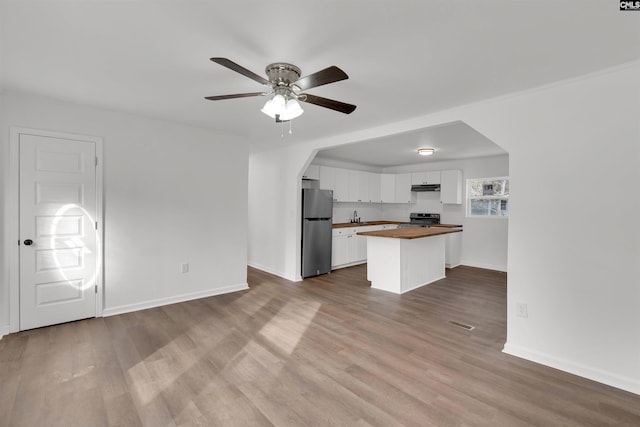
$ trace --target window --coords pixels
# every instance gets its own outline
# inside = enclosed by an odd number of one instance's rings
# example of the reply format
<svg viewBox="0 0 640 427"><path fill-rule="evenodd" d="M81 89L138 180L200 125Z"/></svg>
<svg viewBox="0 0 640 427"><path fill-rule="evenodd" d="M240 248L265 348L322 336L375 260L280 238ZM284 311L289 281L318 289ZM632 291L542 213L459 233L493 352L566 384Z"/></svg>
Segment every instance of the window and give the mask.
<svg viewBox="0 0 640 427"><path fill-rule="evenodd" d="M472 217L498 217L507 218L509 213L509 177L496 177L494 178L479 178L467 180L467 216Z"/></svg>

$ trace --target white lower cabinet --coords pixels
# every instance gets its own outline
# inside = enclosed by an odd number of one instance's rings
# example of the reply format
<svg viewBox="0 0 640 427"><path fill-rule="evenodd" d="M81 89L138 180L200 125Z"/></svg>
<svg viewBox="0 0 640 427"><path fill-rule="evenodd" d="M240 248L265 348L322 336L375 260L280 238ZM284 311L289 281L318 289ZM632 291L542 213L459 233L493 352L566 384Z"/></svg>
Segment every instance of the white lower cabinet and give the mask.
<svg viewBox="0 0 640 427"><path fill-rule="evenodd" d="M349 236L343 235L345 236L333 236L332 241L332 258L331 262L332 266L342 265L348 263L349 256L349 252L348 243L350 239Z"/></svg>
<svg viewBox="0 0 640 427"><path fill-rule="evenodd" d="M376 225L374 226L363 226L334 229L332 239L332 269L340 268L363 263L367 261L367 238L356 233L379 230L398 227L395 225Z"/></svg>
<svg viewBox="0 0 640 427"><path fill-rule="evenodd" d="M461 232L446 234L445 245L445 266L448 268L453 268L459 266L461 263L461 256L462 234Z"/></svg>

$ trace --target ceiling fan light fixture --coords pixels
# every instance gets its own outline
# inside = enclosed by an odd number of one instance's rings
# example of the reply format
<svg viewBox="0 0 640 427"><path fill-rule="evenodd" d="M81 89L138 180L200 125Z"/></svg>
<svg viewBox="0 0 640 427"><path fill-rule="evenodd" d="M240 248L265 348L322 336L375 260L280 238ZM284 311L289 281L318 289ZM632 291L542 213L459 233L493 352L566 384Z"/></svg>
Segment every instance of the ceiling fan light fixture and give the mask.
<svg viewBox="0 0 640 427"><path fill-rule="evenodd" d="M285 121L294 119L302 115L304 111L301 107L299 103L296 99L289 99L286 103L285 109L280 116L280 119Z"/></svg>
<svg viewBox="0 0 640 427"><path fill-rule="evenodd" d="M435 149L433 148L421 148L417 150L418 154L422 156L429 156L434 154L435 153Z"/></svg>
<svg viewBox="0 0 640 427"><path fill-rule="evenodd" d="M277 115L282 115L285 110L285 104L286 102L284 96L280 95L281 94L277 94L267 101L261 111L265 114L274 119Z"/></svg>

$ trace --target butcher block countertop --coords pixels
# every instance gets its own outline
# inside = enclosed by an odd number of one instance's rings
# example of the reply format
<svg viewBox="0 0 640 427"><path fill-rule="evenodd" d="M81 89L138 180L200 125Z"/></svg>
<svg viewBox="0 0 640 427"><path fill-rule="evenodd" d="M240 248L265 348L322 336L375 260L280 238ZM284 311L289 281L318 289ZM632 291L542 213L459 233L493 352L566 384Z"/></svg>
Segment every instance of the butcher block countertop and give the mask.
<svg viewBox="0 0 640 427"><path fill-rule="evenodd" d="M377 237L382 237L402 239L414 239L434 236L458 232L462 232L462 228L434 227L427 228L421 227L410 227L404 228L356 233L359 235Z"/></svg>
<svg viewBox="0 0 640 427"><path fill-rule="evenodd" d="M404 222L392 221L365 221L367 222L351 223L335 223L331 226L334 228L346 228L350 227L371 226L379 225L396 224L401 224Z"/></svg>

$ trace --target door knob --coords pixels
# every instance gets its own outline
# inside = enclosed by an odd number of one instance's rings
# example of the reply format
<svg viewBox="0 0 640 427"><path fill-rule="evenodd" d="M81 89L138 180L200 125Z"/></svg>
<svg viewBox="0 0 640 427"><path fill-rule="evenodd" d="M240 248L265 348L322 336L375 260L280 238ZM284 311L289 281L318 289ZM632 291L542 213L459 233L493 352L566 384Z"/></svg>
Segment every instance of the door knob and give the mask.
<svg viewBox="0 0 640 427"><path fill-rule="evenodd" d="M24 244L28 246L32 245L33 244L33 240L29 239L25 239L27 240L24 240Z"/></svg>

